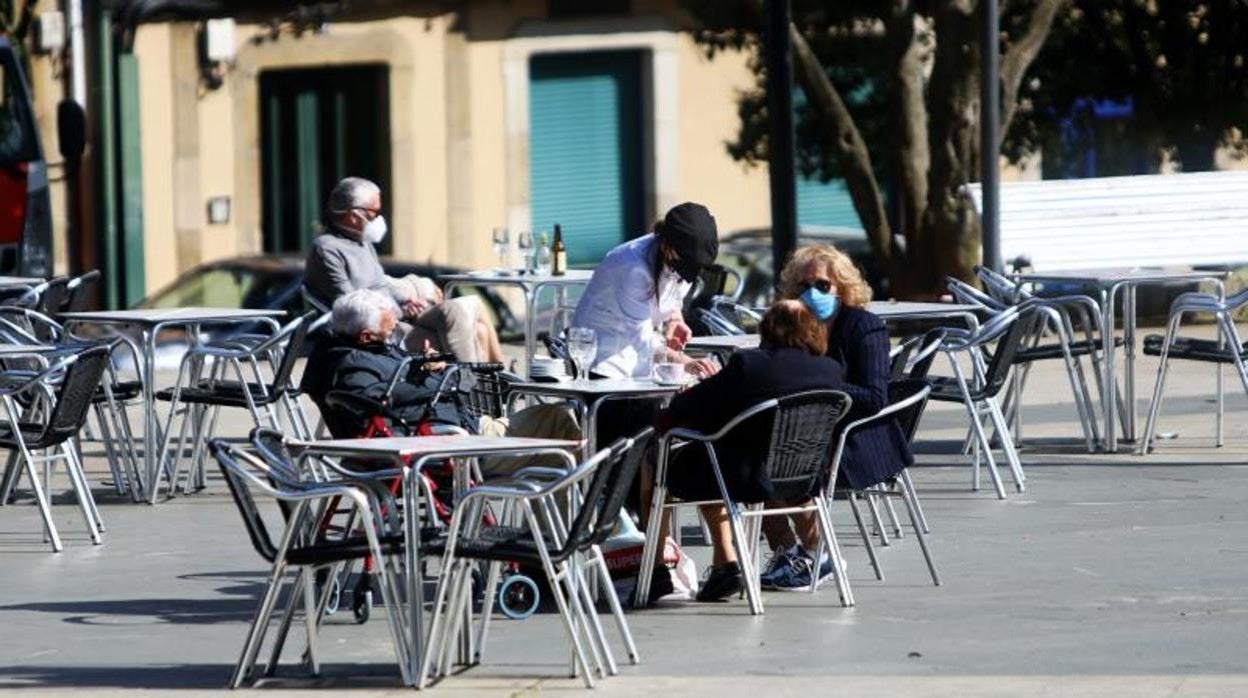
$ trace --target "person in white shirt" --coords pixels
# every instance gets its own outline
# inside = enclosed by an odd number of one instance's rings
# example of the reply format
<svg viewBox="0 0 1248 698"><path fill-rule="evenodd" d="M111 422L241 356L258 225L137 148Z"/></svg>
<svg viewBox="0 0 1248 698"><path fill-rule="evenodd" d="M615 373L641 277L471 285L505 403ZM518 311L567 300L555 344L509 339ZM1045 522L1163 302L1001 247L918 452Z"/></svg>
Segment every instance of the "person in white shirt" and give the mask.
<svg viewBox="0 0 1248 698"><path fill-rule="evenodd" d="M704 206L694 203L683 203L669 210L663 220L656 222L653 232L618 246L609 252L596 269L575 311L572 326L595 329L598 351L591 365L592 373L613 378L647 378L655 359L684 364L689 372L700 377L710 376L718 366L710 360L695 360L682 352L692 334L681 313L682 302L702 269L714 263L718 250L718 235L715 220Z"/></svg>

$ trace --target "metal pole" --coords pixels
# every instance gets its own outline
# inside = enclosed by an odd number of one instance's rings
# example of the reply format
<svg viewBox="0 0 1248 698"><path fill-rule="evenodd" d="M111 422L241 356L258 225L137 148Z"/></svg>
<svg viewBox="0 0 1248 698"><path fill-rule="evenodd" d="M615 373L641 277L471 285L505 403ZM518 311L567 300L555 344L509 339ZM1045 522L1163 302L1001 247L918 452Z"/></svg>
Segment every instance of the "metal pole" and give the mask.
<svg viewBox="0 0 1248 698"><path fill-rule="evenodd" d="M101 9L98 23L99 61L98 142L94 145L98 156L100 182L98 191L100 224L97 229L102 235L100 256L104 307L110 309L119 308L121 281L119 277L118 227L117 212L118 190L118 167L115 78L115 46L112 28L112 16Z"/></svg>
<svg viewBox="0 0 1248 698"><path fill-rule="evenodd" d="M797 247L797 224L795 175L796 171L793 97L792 93L793 69L790 34L791 14L790 0L768 0L765 42L767 105L769 120L769 163L774 277L778 279L780 270Z"/></svg>
<svg viewBox="0 0 1248 698"><path fill-rule="evenodd" d="M982 264L996 271L1002 271L1000 240L999 184L1000 102L999 29L998 0L984 0L982 4L984 9L981 42L981 143L982 227Z"/></svg>

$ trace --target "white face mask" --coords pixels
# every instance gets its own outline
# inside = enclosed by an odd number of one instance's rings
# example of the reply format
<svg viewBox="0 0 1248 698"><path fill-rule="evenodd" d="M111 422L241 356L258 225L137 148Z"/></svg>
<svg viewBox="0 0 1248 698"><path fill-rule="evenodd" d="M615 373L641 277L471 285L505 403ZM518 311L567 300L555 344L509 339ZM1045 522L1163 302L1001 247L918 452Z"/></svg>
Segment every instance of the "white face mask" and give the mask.
<svg viewBox="0 0 1248 698"><path fill-rule="evenodd" d="M665 305L671 295L678 293L682 280L678 273L665 265L664 264L658 282L658 291L657 295L660 305Z"/></svg>
<svg viewBox="0 0 1248 698"><path fill-rule="evenodd" d="M361 232L364 240L372 244L380 244L386 236L388 231L386 220L383 215L379 215L367 222Z"/></svg>

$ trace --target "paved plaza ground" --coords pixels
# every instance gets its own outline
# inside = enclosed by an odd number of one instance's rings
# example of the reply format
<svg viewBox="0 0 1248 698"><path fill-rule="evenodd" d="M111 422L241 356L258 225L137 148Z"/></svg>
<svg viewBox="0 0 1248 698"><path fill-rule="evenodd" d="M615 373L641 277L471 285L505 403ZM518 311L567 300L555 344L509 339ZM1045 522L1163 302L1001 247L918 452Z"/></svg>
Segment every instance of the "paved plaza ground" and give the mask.
<svg viewBox="0 0 1248 698"><path fill-rule="evenodd" d="M669 604L629 616L644 662L600 683L599 693L690 695L999 695L1248 695L1248 404L1236 380L1228 380L1226 447L1213 448L1212 369L1178 363L1160 431L1176 433L1152 455L1088 455L1081 447L1064 374L1053 366L1036 369L1027 395L1024 459L1028 490L1000 502L987 490L971 493L969 467L957 451L967 423L960 406L932 405L921 429L922 454L913 474L933 528L931 542L945 585L932 586L912 535L881 551L886 580L876 582L843 501L834 506L858 606L843 610L832 587L816 595L767 593L765 617L750 617L745 602ZM101 485L108 474L100 458L88 463L108 530L104 546L90 546L75 510L64 503L55 509L67 549L57 556L40 544L37 514L27 499L0 510L0 689L39 692L219 689L227 682L268 569L254 552L219 475L211 478L208 490L151 507L123 502ZM440 683L435 694L518 695L581 690L566 674L567 653L556 615L542 613L528 620L496 622L485 664ZM323 629L324 678L308 681L291 665L274 687L301 689L357 687L399 693L399 680L382 618L359 627L339 613ZM1151 392L1155 363L1145 358L1140 371L1141 413ZM687 549L704 565L710 552L693 537ZM242 435L241 420L225 427Z"/></svg>

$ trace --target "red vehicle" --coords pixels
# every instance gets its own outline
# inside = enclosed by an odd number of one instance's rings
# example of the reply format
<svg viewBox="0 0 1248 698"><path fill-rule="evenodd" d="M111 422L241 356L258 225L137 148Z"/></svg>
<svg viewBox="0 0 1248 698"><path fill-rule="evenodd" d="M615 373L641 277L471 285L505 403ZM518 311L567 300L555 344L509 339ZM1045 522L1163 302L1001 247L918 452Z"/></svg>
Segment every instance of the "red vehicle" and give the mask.
<svg viewBox="0 0 1248 698"><path fill-rule="evenodd" d="M9 38L0 36L0 80L3 84L0 93L0 275L50 276L52 272L51 236L52 228L47 167L34 118L30 94L18 56Z"/></svg>

